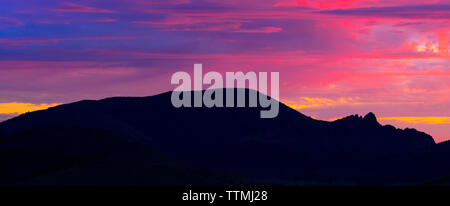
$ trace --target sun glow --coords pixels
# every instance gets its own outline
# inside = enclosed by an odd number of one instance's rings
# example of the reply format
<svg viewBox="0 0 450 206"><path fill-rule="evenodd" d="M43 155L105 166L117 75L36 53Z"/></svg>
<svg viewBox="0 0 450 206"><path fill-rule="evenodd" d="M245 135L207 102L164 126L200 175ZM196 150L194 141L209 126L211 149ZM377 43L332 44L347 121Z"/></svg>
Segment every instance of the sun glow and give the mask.
<svg viewBox="0 0 450 206"><path fill-rule="evenodd" d="M415 124L450 124L450 117L385 117L383 118L378 118L381 120L393 120L395 121L408 123Z"/></svg>
<svg viewBox="0 0 450 206"><path fill-rule="evenodd" d="M53 107L59 105L59 103L43 104L22 103L15 102L12 102L10 103L0 103L0 114L21 114L34 111L46 109L50 107Z"/></svg>

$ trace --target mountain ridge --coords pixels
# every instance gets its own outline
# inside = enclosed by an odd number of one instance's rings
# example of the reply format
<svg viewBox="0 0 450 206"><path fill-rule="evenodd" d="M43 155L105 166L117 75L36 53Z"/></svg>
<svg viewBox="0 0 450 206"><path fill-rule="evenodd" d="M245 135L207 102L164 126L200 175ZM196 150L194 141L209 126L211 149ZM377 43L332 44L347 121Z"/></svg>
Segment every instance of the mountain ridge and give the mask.
<svg viewBox="0 0 450 206"><path fill-rule="evenodd" d="M407 161L407 154L420 154L424 151L436 148L436 144L431 136L413 129L398 129L388 125L383 126L377 122L376 117L372 112L364 116L354 115L331 122L313 119L281 103L278 117L271 119L259 119L260 108L174 108L170 101L170 91L159 95L144 97L115 97L98 100L86 100L25 114L7 121L0 123L1 139L7 139L23 131L52 127L58 130L62 127L70 127L105 130L133 141L152 151L158 151L185 164L213 171L230 171L240 177L238 182L257 182L271 184L285 184L292 185L313 183L322 184L411 184L449 173L450 169L434 172L424 171L410 172L396 166L395 157ZM50 144L43 147L51 151L59 146ZM38 132L33 131L38 138L48 138ZM403 168L415 167L413 161ZM403 177L402 172L409 172L409 177ZM104 138L101 144L109 144ZM390 168L396 168L395 172L390 172ZM3 148L9 148L6 143Z"/></svg>

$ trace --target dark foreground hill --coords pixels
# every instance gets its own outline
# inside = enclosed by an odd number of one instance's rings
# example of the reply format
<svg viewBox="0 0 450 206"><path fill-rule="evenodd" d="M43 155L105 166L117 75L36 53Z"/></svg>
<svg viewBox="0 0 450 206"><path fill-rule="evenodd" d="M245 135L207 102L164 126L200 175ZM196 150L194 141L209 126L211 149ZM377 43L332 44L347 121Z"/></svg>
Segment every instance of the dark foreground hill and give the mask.
<svg viewBox="0 0 450 206"><path fill-rule="evenodd" d="M446 163L450 157L450 148L447 143L436 144L430 135L411 129L397 129L391 126L383 126L378 123L374 114L370 113L363 117L355 115L332 122L314 120L280 103L280 114L274 119L259 119L260 108L173 108L170 99L171 92L149 97L117 97L94 101L81 101L25 114L7 121L0 123L0 185L43 185L233 185L237 184L326 185L412 185L443 178L450 173L450 166Z"/></svg>

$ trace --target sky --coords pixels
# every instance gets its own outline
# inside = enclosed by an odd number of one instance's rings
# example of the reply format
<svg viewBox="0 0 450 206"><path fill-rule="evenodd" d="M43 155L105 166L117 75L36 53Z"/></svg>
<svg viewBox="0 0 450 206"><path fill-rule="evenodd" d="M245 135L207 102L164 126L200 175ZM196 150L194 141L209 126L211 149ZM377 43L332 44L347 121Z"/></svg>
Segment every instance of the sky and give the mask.
<svg viewBox="0 0 450 206"><path fill-rule="evenodd" d="M450 139L450 58L449 49L450 27L450 0L316 0L231 0L227 1L197 0L90 0L68 1L44 0L0 0L0 115L0 122L25 112L85 99L99 99L112 96L146 96L172 90L175 86L170 84L170 76L177 71L192 72L194 63L202 63L204 71L234 72L241 71L269 72L278 71L280 76L280 101L307 115L321 120L333 120L354 114L375 113L381 123L393 125L402 128L409 127L430 133L438 142Z"/></svg>

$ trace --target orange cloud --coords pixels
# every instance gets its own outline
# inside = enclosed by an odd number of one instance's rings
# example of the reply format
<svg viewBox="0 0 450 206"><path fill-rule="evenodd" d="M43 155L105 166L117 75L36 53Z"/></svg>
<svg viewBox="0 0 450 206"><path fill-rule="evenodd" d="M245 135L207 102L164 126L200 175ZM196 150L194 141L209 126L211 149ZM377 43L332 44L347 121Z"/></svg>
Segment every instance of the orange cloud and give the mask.
<svg viewBox="0 0 450 206"><path fill-rule="evenodd" d="M444 57L447 56L448 58L449 48L449 33L446 31L437 31L435 35L431 38L427 37L422 37L421 40L417 41L408 42L404 47L413 51L420 52L425 52L439 54Z"/></svg>
<svg viewBox="0 0 450 206"><path fill-rule="evenodd" d="M42 104L22 103L13 102L11 103L0 103L0 114L21 114L34 111L47 109L47 108L56 106L60 104L61 103Z"/></svg>
<svg viewBox="0 0 450 206"><path fill-rule="evenodd" d="M384 120L392 120L400 122L415 124L450 124L450 117L382 117L384 118L379 118L377 119Z"/></svg>
<svg viewBox="0 0 450 206"><path fill-rule="evenodd" d="M438 34L438 38L439 52L443 54L448 55L449 51L449 44L450 40L449 36L450 36L449 32L446 30L444 31L439 31Z"/></svg>

